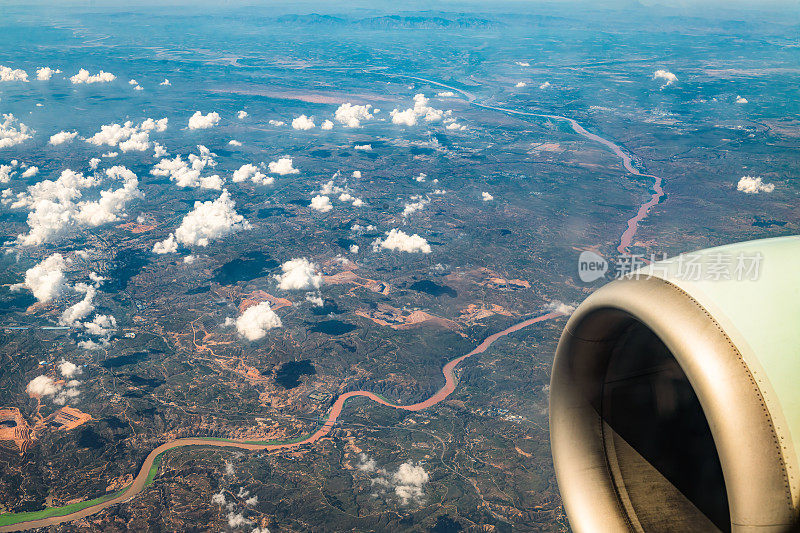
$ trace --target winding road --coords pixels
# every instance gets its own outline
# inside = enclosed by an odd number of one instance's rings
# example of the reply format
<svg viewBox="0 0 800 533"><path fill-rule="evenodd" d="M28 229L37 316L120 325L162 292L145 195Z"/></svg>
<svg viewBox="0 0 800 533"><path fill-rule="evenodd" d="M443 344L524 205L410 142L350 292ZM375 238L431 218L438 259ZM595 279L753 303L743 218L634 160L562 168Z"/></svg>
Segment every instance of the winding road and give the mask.
<svg viewBox="0 0 800 533"><path fill-rule="evenodd" d="M365 397L377 403L400 410L419 411L432 407L445 399L456 389L456 377L454 371L459 364L469 357L485 352L495 341L502 337L537 323L562 316L560 312L551 312L521 322L488 337L470 352L448 362L442 369L445 380L445 385L429 398L416 404L400 405L389 402L369 391L351 391L339 395L329 411L325 423L311 435L302 439L289 442L273 443L197 438L183 438L164 443L150 452L143 463L134 481L121 492L103 499L82 502L87 506L74 511L75 506L68 506L62 515L58 516L59 509L50 508L42 512L52 515L34 519L38 513L22 513L18 521L0 526L0 532L20 531L60 524L89 516L109 507L132 500L152 482L151 470L157 467L158 456L169 450L189 446L210 446L262 451L273 451L298 447L314 443L326 436L332 431L348 399L356 397ZM423 78L408 76L397 76L421 81L457 92L465 97L470 104L483 108L516 115L532 116L567 121L577 134L610 148L621 161L624 168L631 174L654 179L653 192L650 199L640 206L635 216L628 220L627 227L621 236L617 250L621 253L627 253L639 224L663 196L662 178L638 171L633 164L632 158L616 143L588 131L574 119L557 115L519 111L480 103L473 94L461 89ZM5 518L14 520L13 515L0 515L0 519Z"/></svg>

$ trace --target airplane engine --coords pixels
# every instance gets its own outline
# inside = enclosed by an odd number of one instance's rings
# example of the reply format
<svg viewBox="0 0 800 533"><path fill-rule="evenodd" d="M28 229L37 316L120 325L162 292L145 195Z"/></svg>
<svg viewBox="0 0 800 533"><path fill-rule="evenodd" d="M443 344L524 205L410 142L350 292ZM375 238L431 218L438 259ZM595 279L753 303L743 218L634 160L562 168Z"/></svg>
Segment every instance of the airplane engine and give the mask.
<svg viewBox="0 0 800 533"><path fill-rule="evenodd" d="M800 503L800 291L800 237L783 237L724 246L660 261L597 290L580 305L567 322L555 355L550 392L550 429L555 470L567 515L575 533L624 532L797 532Z"/></svg>

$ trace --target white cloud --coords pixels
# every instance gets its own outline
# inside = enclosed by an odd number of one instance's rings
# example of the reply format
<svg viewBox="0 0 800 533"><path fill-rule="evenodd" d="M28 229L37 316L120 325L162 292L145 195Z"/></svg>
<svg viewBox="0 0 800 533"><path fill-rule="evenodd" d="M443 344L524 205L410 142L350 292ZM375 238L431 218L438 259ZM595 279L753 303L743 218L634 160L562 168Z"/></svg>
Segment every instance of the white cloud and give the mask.
<svg viewBox="0 0 800 533"><path fill-rule="evenodd" d="M231 139L228 143L231 146L239 147L243 145L242 144L240 141Z"/></svg>
<svg viewBox="0 0 800 533"><path fill-rule="evenodd" d="M24 70L18 69L12 69L12 68L0 65L0 81L3 82L13 81L17 81L28 82L28 74Z"/></svg>
<svg viewBox="0 0 800 533"><path fill-rule="evenodd" d="M246 219L235 211L235 203L230 197L228 191L224 189L220 197L213 201L195 202L194 210L187 214L174 234L178 242L185 245L208 246L210 242L243 230L247 230L252 227Z"/></svg>
<svg viewBox="0 0 800 533"><path fill-rule="evenodd" d="M395 484L395 493L404 505L412 501L418 501L424 497L424 485L428 482L429 478L428 474L421 465L407 462L400 465L392 479Z"/></svg>
<svg viewBox="0 0 800 533"><path fill-rule="evenodd" d="M156 142L153 143L154 152L153 157L156 158L161 158L167 155L169 153L168 152L165 147L160 144Z"/></svg>
<svg viewBox="0 0 800 533"><path fill-rule="evenodd" d="M119 220L123 215L127 203L133 199L144 196L138 188L138 177L126 167L117 165L106 170L106 174L109 178L122 180L124 185L120 188L100 191L100 199L93 201L82 202L77 205L79 209L75 216L77 221L91 227Z"/></svg>
<svg viewBox="0 0 800 533"><path fill-rule="evenodd" d="M662 89L672 84L678 80L677 76L671 72L666 70L660 69L655 71L653 75L653 79L659 79L664 80L664 83L661 87Z"/></svg>
<svg viewBox="0 0 800 533"><path fill-rule="evenodd" d="M771 183L764 183L761 177L747 176L743 176L739 181L737 185L737 190L749 194L756 194L762 192L768 193L774 191L775 185Z"/></svg>
<svg viewBox="0 0 800 533"><path fill-rule="evenodd" d="M744 104L748 103L748 100L740 95L737 95L735 102L735 103L740 104Z"/></svg>
<svg viewBox="0 0 800 533"><path fill-rule="evenodd" d="M98 158L92 158L89 163L89 166L91 170L95 170L98 168L99 164L102 160Z"/></svg>
<svg viewBox="0 0 800 533"><path fill-rule="evenodd" d="M324 120L320 127L321 127L322 130L332 130L334 126L334 123L330 120L325 119L327 120Z"/></svg>
<svg viewBox="0 0 800 533"><path fill-rule="evenodd" d="M349 247L350 254L351 253L356 254L358 253L360 248L359 247L359 246L354 244Z"/></svg>
<svg viewBox="0 0 800 533"><path fill-rule="evenodd" d="M89 71L81 68L78 73L70 78L71 84L83 84L104 83L113 81L117 78L115 75L101 70L96 75L91 75Z"/></svg>
<svg viewBox="0 0 800 533"><path fill-rule="evenodd" d="M539 89L544 90L550 87L551 87L551 83L549 81L545 81L545 82L539 85Z"/></svg>
<svg viewBox="0 0 800 533"><path fill-rule="evenodd" d="M558 300L555 300L547 304L546 308L548 310L566 315L571 315L575 310L576 306L572 304L567 304Z"/></svg>
<svg viewBox="0 0 800 533"><path fill-rule="evenodd" d="M267 122L271 125L276 126L283 126L286 124L284 123L286 122L277 120L271 119Z"/></svg>
<svg viewBox="0 0 800 533"><path fill-rule="evenodd" d="M249 307L235 320L236 328L239 335L251 341L255 341L265 337L268 330L281 327L282 323L280 318L270 307L269 302L262 302L257 305Z"/></svg>
<svg viewBox="0 0 800 533"><path fill-rule="evenodd" d="M82 373L81 367L71 362L62 359L59 365L59 371L63 377L70 379Z"/></svg>
<svg viewBox="0 0 800 533"><path fill-rule="evenodd" d="M150 173L159 176L168 176L180 187L203 188L221 190L224 180L218 175L200 176L207 167L212 168L217 165L214 154L205 145L197 145L199 154L188 154L188 163L178 155L173 159L162 159L151 169Z"/></svg>
<svg viewBox="0 0 800 533"><path fill-rule="evenodd" d="M275 161L269 163L268 168L271 173L275 173L280 175L284 175L293 174L299 173L299 170L293 167L293 159L289 157L283 157Z"/></svg>
<svg viewBox="0 0 800 533"><path fill-rule="evenodd" d="M31 138L34 131L27 126L16 119L13 114L2 114L3 119L0 123L0 149L7 148L21 143Z"/></svg>
<svg viewBox="0 0 800 533"><path fill-rule="evenodd" d="M256 494L245 500L244 503L249 506L253 506L257 504L258 504L258 498Z"/></svg>
<svg viewBox="0 0 800 533"><path fill-rule="evenodd" d="M37 80L43 81L47 81L51 79L53 75L57 73L61 73L61 70L57 69L53 69L49 67L41 67L36 70Z"/></svg>
<svg viewBox="0 0 800 533"><path fill-rule="evenodd" d="M78 135L77 131L70 132L66 131L60 131L49 138L49 144L54 145L58 145L74 140Z"/></svg>
<svg viewBox="0 0 800 533"><path fill-rule="evenodd" d="M216 493L212 495L211 502L213 504L224 506L226 504L226 500L225 495L223 491L218 492L220 493Z"/></svg>
<svg viewBox="0 0 800 533"><path fill-rule="evenodd" d="M201 111L196 111L190 118L188 124L189 129L195 130L196 129L207 129L216 126L220 120L220 115L216 112L211 112L204 116Z"/></svg>
<svg viewBox="0 0 800 533"><path fill-rule="evenodd" d="M362 172L357 170L352 172L352 177L355 178L361 178L362 176Z"/></svg>
<svg viewBox="0 0 800 533"><path fill-rule="evenodd" d="M318 289L322 283L322 276L317 270L317 265L306 258L294 258L285 262L281 266L283 274L273 276L278 282L278 288L285 290L301 290Z"/></svg>
<svg viewBox="0 0 800 533"><path fill-rule="evenodd" d="M518 61L515 63L519 66L524 67L529 67L530 65L530 63L528 62L524 62Z"/></svg>
<svg viewBox="0 0 800 533"><path fill-rule="evenodd" d="M84 298L75 304L65 309L62 313L59 322L63 325L74 326L87 317L93 312L95 308L93 300L96 295L96 287L85 284L76 284L76 290L85 292Z"/></svg>
<svg viewBox="0 0 800 533"><path fill-rule="evenodd" d="M527 86L528 85L524 82L520 81L515 84L515 88L523 88Z"/></svg>
<svg viewBox="0 0 800 533"><path fill-rule="evenodd" d="M488 201L492 201L494 199L493 195L488 192L485 191L481 193L483 201L488 202Z"/></svg>
<svg viewBox="0 0 800 533"><path fill-rule="evenodd" d="M9 183L12 177L12 175L15 171L14 169L15 165L0 165L0 183ZM3 189L5 194L11 195L11 189ZM5 191L9 191L7 194Z"/></svg>
<svg viewBox="0 0 800 533"><path fill-rule="evenodd" d="M42 397L55 395L59 390L60 388L53 378L48 377L50 376L41 375L31 380L26 387L28 394L32 396Z"/></svg>
<svg viewBox="0 0 800 533"><path fill-rule="evenodd" d="M366 144L362 145L354 145L354 149L356 150L363 151L372 151L372 145L370 144Z"/></svg>
<svg viewBox="0 0 800 533"><path fill-rule="evenodd" d="M296 118L292 122L292 128L298 130L308 130L314 128L315 126L314 120L310 118L303 114Z"/></svg>
<svg viewBox="0 0 800 533"><path fill-rule="evenodd" d="M427 241L422 237L417 234L409 235L399 229L395 228L386 233L386 238L382 240L379 238L373 242L373 251L378 251L382 248L390 250L412 253L431 253L431 248Z"/></svg>
<svg viewBox="0 0 800 533"><path fill-rule="evenodd" d="M413 109L408 109L402 112L397 109L395 109L389 113L392 119L392 123L400 125L414 126L417 122L417 116Z"/></svg>
<svg viewBox="0 0 800 533"><path fill-rule="evenodd" d="M434 122L442 120L443 118L452 114L451 111L445 111L434 108L428 105L429 99L420 93L414 96L414 107L403 111L396 109L389 113L394 124L412 126L416 124L418 118L422 118L427 122Z"/></svg>
<svg viewBox="0 0 800 533"><path fill-rule="evenodd" d="M444 98L454 97L456 96L454 92L452 91L443 91L436 94L437 97Z"/></svg>
<svg viewBox="0 0 800 533"><path fill-rule="evenodd" d="M369 110L373 107L370 105L354 105L350 103L344 103L337 108L334 117L336 121L350 128L357 128L361 127L361 121L367 120L373 118L373 114Z"/></svg>
<svg viewBox="0 0 800 533"><path fill-rule="evenodd" d="M231 511L228 514L228 526L234 529L247 526L253 523L249 520L248 520L240 513L235 513Z"/></svg>
<svg viewBox="0 0 800 533"><path fill-rule="evenodd" d="M405 203L403 213L402 212L403 217L407 217L412 214L416 212L421 210L430 203L430 200L419 195L416 195L411 198L412 202Z"/></svg>
<svg viewBox="0 0 800 533"><path fill-rule="evenodd" d="M310 207L315 210L319 211L323 213L331 211L333 207L330 202L330 198L328 196L320 195L316 195L311 199Z"/></svg>
<svg viewBox="0 0 800 533"><path fill-rule="evenodd" d="M101 126L101 130L85 140L88 142L100 146L106 145L111 146L118 146L123 152L134 151L144 151L149 149L151 145L149 138L149 132L153 131L162 132L166 130L168 125L168 119L164 118L157 120L149 118L139 124L135 124L131 121L127 121L122 125L115 123Z"/></svg>
<svg viewBox="0 0 800 533"><path fill-rule="evenodd" d="M171 84L169 80L165 78L159 85L162 86L170 86Z"/></svg>
<svg viewBox="0 0 800 533"><path fill-rule="evenodd" d="M36 265L26 271L24 283L12 285L10 289L15 290L29 289L39 302L47 302L62 294L67 287L66 281L63 270L66 264L62 255L58 253L54 253Z"/></svg>
<svg viewBox="0 0 800 533"><path fill-rule="evenodd" d="M305 299L313 305L317 307L324 307L324 301L319 293L310 292L305 295Z"/></svg>
<svg viewBox="0 0 800 533"><path fill-rule="evenodd" d="M177 253L178 245L174 233L171 233L164 241L160 241L155 243L152 249L153 253L161 255L171 253Z"/></svg>
<svg viewBox="0 0 800 533"><path fill-rule="evenodd" d="M84 322L83 325L87 332L92 335L99 337L103 337L107 339L117 328L117 323L115 317L108 315L96 315L93 321L89 322Z"/></svg>
<svg viewBox="0 0 800 533"><path fill-rule="evenodd" d="M259 168L252 164L245 164L235 171L234 171L232 179L235 182L242 182L248 180L250 180L255 183L265 185L270 185L274 183L274 178L263 173L259 169Z"/></svg>
<svg viewBox="0 0 800 533"><path fill-rule="evenodd" d="M248 117L248 113L246 111L242 110L240 110L239 112L238 110L237 117L239 119L243 119L247 117Z"/></svg>
<svg viewBox="0 0 800 533"><path fill-rule="evenodd" d="M446 126L447 131L448 130L458 130L463 131L467 129L467 127L463 125L459 124L455 122L452 122Z"/></svg>
<svg viewBox="0 0 800 533"><path fill-rule="evenodd" d="M39 168L36 166L29 166L21 175L22 178L27 178L32 177L38 174Z"/></svg>

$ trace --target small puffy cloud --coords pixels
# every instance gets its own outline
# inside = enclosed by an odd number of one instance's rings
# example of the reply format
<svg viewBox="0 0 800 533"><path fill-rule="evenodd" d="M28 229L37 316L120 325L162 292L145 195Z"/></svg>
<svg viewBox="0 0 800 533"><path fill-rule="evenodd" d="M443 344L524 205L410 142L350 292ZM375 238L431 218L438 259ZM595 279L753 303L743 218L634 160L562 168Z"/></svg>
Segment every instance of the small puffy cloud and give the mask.
<svg viewBox="0 0 800 533"><path fill-rule="evenodd" d="M322 195L315 195L312 199L309 207L320 212L325 213L331 211L333 207L328 196Z"/></svg>
<svg viewBox="0 0 800 533"><path fill-rule="evenodd" d="M242 146L242 144L240 141L231 139L228 143L228 145L238 147Z"/></svg>
<svg viewBox="0 0 800 533"><path fill-rule="evenodd" d="M81 367L71 362L63 360L58 364L59 371L63 377L70 379L82 373Z"/></svg>
<svg viewBox="0 0 800 533"><path fill-rule="evenodd" d="M265 185L270 185L274 183L274 178L267 176L259 170L259 168L252 164L245 164L235 171L232 178L234 182L241 182L249 180L255 183Z"/></svg>
<svg viewBox="0 0 800 533"><path fill-rule="evenodd" d="M26 71L19 69L12 69L12 68L0 65L0 82L18 81L27 82L28 80L28 75Z"/></svg>
<svg viewBox="0 0 800 533"><path fill-rule="evenodd" d="M58 253L54 253L33 267L27 270L25 276L25 281L20 284L11 285L11 290L17 290L28 289L39 302L47 302L62 294L67 287L66 280L63 270L66 264L62 255Z"/></svg>
<svg viewBox="0 0 800 533"><path fill-rule="evenodd" d="M431 252L431 248L428 242L422 237L417 234L409 235L399 229L395 228L387 232L384 239L377 238L373 243L373 251L380 251L381 248L396 251L411 253L424 253L426 254Z"/></svg>
<svg viewBox="0 0 800 533"><path fill-rule="evenodd" d="M116 80L116 75L100 70L96 75L91 75L89 71L82 68L79 72L70 78L71 83L76 85L79 84L107 83Z"/></svg>
<svg viewBox="0 0 800 533"><path fill-rule="evenodd" d="M203 188L220 190L224 182L219 175L202 176L201 173L207 168L214 168L217 164L214 154L205 145L197 145L199 154L189 154L188 162L183 160L179 154L173 159L163 159L152 168L150 173L157 176L168 176L180 187Z"/></svg>
<svg viewBox="0 0 800 533"><path fill-rule="evenodd" d="M271 125L274 126L284 126L286 123L283 121L281 121L277 120L271 119L267 122Z"/></svg>
<svg viewBox="0 0 800 533"><path fill-rule="evenodd" d="M315 126L314 120L310 118L303 114L293 120L291 124L293 129L300 130L308 130L314 128Z"/></svg>
<svg viewBox="0 0 800 533"><path fill-rule="evenodd" d="M169 80L165 78L159 85L162 86L170 86L171 84Z"/></svg>
<svg viewBox="0 0 800 533"><path fill-rule="evenodd" d="M117 328L117 323L115 317L108 315L96 315L93 321L89 322L84 322L83 325L87 332L92 335L99 337L109 337Z"/></svg>
<svg viewBox="0 0 800 533"><path fill-rule="evenodd" d="M26 169L26 170L22 172L21 177L23 178L27 178L32 177L38 174L39 168L36 166L31 166Z"/></svg>
<svg viewBox="0 0 800 533"><path fill-rule="evenodd" d="M301 290L318 289L322 283L322 276L317 270L317 265L306 258L294 258L283 263L281 267L283 273L274 276L280 289L287 290Z"/></svg>
<svg viewBox="0 0 800 533"><path fill-rule="evenodd" d="M422 118L427 122L434 122L441 121L444 117L448 117L452 114L451 111L445 111L429 106L429 99L424 96L424 94L419 93L414 96L414 107L403 111L395 108L390 114L393 124L412 126L417 124L418 118Z"/></svg>
<svg viewBox="0 0 800 533"><path fill-rule="evenodd" d="M75 216L76 222L92 227L119 220L123 216L127 203L133 199L144 196L138 188L138 177L126 167L117 165L106 170L106 174L109 178L123 181L123 186L117 189L110 189L101 191L99 200L82 202L78 204L78 211Z"/></svg>
<svg viewBox="0 0 800 533"><path fill-rule="evenodd" d="M361 122L373 118L373 114L369 110L373 107L370 105L354 105L350 103L344 103L337 108L334 117L336 121L350 128L357 128L361 127Z"/></svg>
<svg viewBox="0 0 800 533"><path fill-rule="evenodd" d="M416 464L407 462L400 465L397 471L393 476L392 480L395 484L395 493L404 505L414 501L421 500L424 496L424 487L429 479L429 475L420 464Z"/></svg>
<svg viewBox="0 0 800 533"><path fill-rule="evenodd" d="M549 81L545 81L545 82L539 85L539 89L544 90L550 87L551 87L551 83Z"/></svg>
<svg viewBox="0 0 800 533"><path fill-rule="evenodd" d="M228 191L224 189L220 197L213 201L195 202L194 210L187 214L178 228L175 232L175 236L178 242L185 245L208 246L210 242L240 231L251 229L251 224L235 211L235 203L230 197Z"/></svg>
<svg viewBox="0 0 800 533"><path fill-rule="evenodd" d="M49 67L41 67L36 70L37 80L42 81L47 81L51 79L53 75L57 73L61 73L61 70L55 69L55 70Z"/></svg>
<svg viewBox="0 0 800 533"><path fill-rule="evenodd" d="M515 63L519 66L524 67L529 67L530 65L530 63L528 62L524 62L518 61Z"/></svg>
<svg viewBox="0 0 800 533"><path fill-rule="evenodd" d="M740 95L737 95L736 100L735 98L735 103L740 104L744 104L748 103L748 100Z"/></svg>
<svg viewBox="0 0 800 533"><path fill-rule="evenodd" d="M441 91L443 92L439 92L435 95L438 97L443 98L455 97L455 93L452 91Z"/></svg>
<svg viewBox="0 0 800 533"><path fill-rule="evenodd" d="M258 499L257 495L253 495L245 500L244 503L249 506L253 506L258 504Z"/></svg>
<svg viewBox="0 0 800 533"><path fill-rule="evenodd" d="M157 120L149 118L138 124L134 124L131 120L121 124L114 123L101 126L101 130L85 140L88 142L100 146L117 146L125 152L132 151L144 151L149 149L151 145L149 137L151 131L163 132L167 129L168 123L168 119L164 118Z"/></svg>
<svg viewBox="0 0 800 533"><path fill-rule="evenodd" d="M34 131L16 119L13 114L2 114L3 119L0 123L0 149L11 147L30 139Z"/></svg>
<svg viewBox="0 0 800 533"><path fill-rule="evenodd" d="M282 175L294 174L299 173L299 170L293 167L293 159L289 157L283 157L275 161L269 163L268 168L271 173Z"/></svg>
<svg viewBox="0 0 800 533"><path fill-rule="evenodd" d="M775 185L771 183L764 183L761 177L747 176L743 176L739 181L737 185L737 190L749 194L756 194L762 192L769 193L774 191Z"/></svg>
<svg viewBox="0 0 800 533"><path fill-rule="evenodd" d="M320 294L311 292L310 292L305 295L305 299L313 305L317 307L324 307L324 301Z"/></svg>
<svg viewBox="0 0 800 533"><path fill-rule="evenodd" d="M247 519L240 513L235 513L231 511L228 514L228 523L229 527L235 529L247 526L252 524L252 521Z"/></svg>
<svg viewBox="0 0 800 533"><path fill-rule="evenodd" d="M413 109L408 109L404 111L400 111L397 109L395 109L389 113L392 119L392 123L400 125L414 126L417 122L417 116Z"/></svg>
<svg viewBox="0 0 800 533"><path fill-rule="evenodd" d="M528 85L524 82L520 81L515 84L515 88L523 88L527 86Z"/></svg>
<svg viewBox="0 0 800 533"><path fill-rule="evenodd" d="M54 379L48 376L42 375L31 380L26 387L27 393L32 396L37 397L53 396L60 390L60 386L56 383Z"/></svg>
<svg viewBox="0 0 800 533"><path fill-rule="evenodd" d="M459 124L455 122L450 122L446 127L447 130L456 130L463 131L467 129L467 127L463 125Z"/></svg>
<svg viewBox="0 0 800 533"><path fill-rule="evenodd" d="M67 308L63 311L59 320L60 325L74 326L87 317L96 309L93 302L97 290L94 286L83 284L77 284L76 290L85 292L84 298L75 304Z"/></svg>
<svg viewBox="0 0 800 533"><path fill-rule="evenodd" d="M357 170L352 172L352 177L355 178L361 178L362 176L362 172Z"/></svg>
<svg viewBox="0 0 800 533"><path fill-rule="evenodd" d="M653 75L653 79L659 79L665 81L661 87L662 89L672 84L678 80L677 76L671 72L663 69L660 69L655 71Z"/></svg>
<svg viewBox="0 0 800 533"><path fill-rule="evenodd" d="M482 195L482 200L486 202L491 201L494 199L493 195L488 192L485 191L481 193Z"/></svg>
<svg viewBox="0 0 800 533"><path fill-rule="evenodd" d="M98 168L99 164L102 160L98 158L92 158L89 162L89 166L91 170L95 170Z"/></svg>
<svg viewBox="0 0 800 533"><path fill-rule="evenodd" d="M545 307L550 311L555 312L566 315L571 315L575 310L576 306L572 304L567 304L557 300L551 302Z"/></svg>
<svg viewBox="0 0 800 533"><path fill-rule="evenodd" d="M349 249L350 253L356 254L358 253L360 248L359 247L358 245L352 244L354 245L350 245Z"/></svg>
<svg viewBox="0 0 800 533"><path fill-rule="evenodd" d="M188 124L188 128L193 130L200 129L207 129L216 126L220 120L220 115L216 112L211 112L205 115L203 115L201 111L196 111L190 118Z"/></svg>
<svg viewBox="0 0 800 533"><path fill-rule="evenodd" d="M430 203L430 200L422 197L418 195L416 195L411 198L412 202L405 203L404 208L402 215L403 217L407 217L415 212L420 211L426 206Z"/></svg>
<svg viewBox="0 0 800 533"><path fill-rule="evenodd" d="M241 110L237 112L237 118L239 119L243 119L247 117L248 117L248 113L246 111L242 110Z"/></svg>
<svg viewBox="0 0 800 533"><path fill-rule="evenodd" d="M236 328L239 335L251 341L256 341L266 336L267 331L283 326L280 318L270 307L269 302L262 302L257 305L252 306L246 309L235 321Z"/></svg>
<svg viewBox="0 0 800 533"><path fill-rule="evenodd" d="M171 253L177 253L178 248L178 244L175 237L174 233L172 233L163 241L156 242L153 247L152 250L153 253L161 255Z"/></svg>
<svg viewBox="0 0 800 533"><path fill-rule="evenodd" d="M74 140L78 135L77 131L70 132L66 131L60 131L49 138L49 144L54 145L60 145L70 141Z"/></svg>
<svg viewBox="0 0 800 533"><path fill-rule="evenodd" d="M223 491L218 492L220 493L216 493L212 495L211 502L213 504L224 506L226 503L226 499L225 495Z"/></svg>
<svg viewBox="0 0 800 533"><path fill-rule="evenodd" d="M365 144L363 145L354 145L354 149L360 151L372 151L372 145L370 144Z"/></svg>
<svg viewBox="0 0 800 533"><path fill-rule="evenodd" d="M334 126L334 123L330 120L325 119L327 120L324 120L320 127L321 127L322 130L332 130Z"/></svg>

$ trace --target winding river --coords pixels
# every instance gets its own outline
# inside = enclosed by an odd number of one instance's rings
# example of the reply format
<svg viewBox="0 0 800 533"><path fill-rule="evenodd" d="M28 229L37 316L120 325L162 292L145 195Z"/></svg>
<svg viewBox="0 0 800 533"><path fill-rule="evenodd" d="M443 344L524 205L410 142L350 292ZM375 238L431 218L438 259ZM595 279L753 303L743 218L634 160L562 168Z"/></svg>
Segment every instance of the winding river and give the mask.
<svg viewBox="0 0 800 533"><path fill-rule="evenodd" d="M539 322L563 316L560 312L551 312L524 321L489 336L470 352L448 362L442 369L445 380L445 385L429 398L416 404L402 405L391 403L368 391L352 391L340 394L329 411L325 422L314 434L302 439L288 442L271 443L197 438L182 438L165 443L151 451L146 458L133 482L121 492L96 503L86 502L86 506L65 514L29 519L23 518L16 523L0 526L0 532L15 531L45 527L83 518L107 508L131 500L149 485L152 480L152 470L158 466L157 459L162 453L175 448L190 446L211 446L266 451L273 451L298 447L316 442L331 432L348 399L361 396L383 405L397 409L409 411L420 411L436 405L445 399L455 390L456 384L455 368L463 361L471 356L484 353L497 339ZM20 513L25 515L35 516L40 513Z"/></svg>
<svg viewBox="0 0 800 533"><path fill-rule="evenodd" d="M348 399L356 397L365 397L377 403L397 409L409 411L420 411L436 405L445 399L456 389L456 377L454 371L460 363L471 356L483 353L499 338L540 322L562 316L560 312L551 312L521 322L488 337L470 352L448 362L442 369L445 380L445 385L429 398L416 404L400 405L389 402L370 391L351 391L339 395L329 411L325 423L311 435L304 438L287 442L258 442L200 438L182 438L165 443L151 451L146 458L133 482L117 494L60 508L51 508L38 512L0 515L0 532L17 531L50 526L83 518L115 505L132 500L151 483L161 454L175 448L193 446L237 448L246 450L273 451L303 446L316 442L331 432ZM469 103L478 107L516 115L531 116L566 121L577 134L608 147L621 161L623 166L630 174L654 179L653 192L649 200L641 205L636 214L627 221L627 227L621 236L617 250L621 253L627 253L639 224L663 196L662 178L641 172L635 168L631 157L616 143L588 131L574 119L557 115L519 111L480 103L473 94L461 89L423 78L408 76L397 76L421 81L457 92L466 98Z"/></svg>

